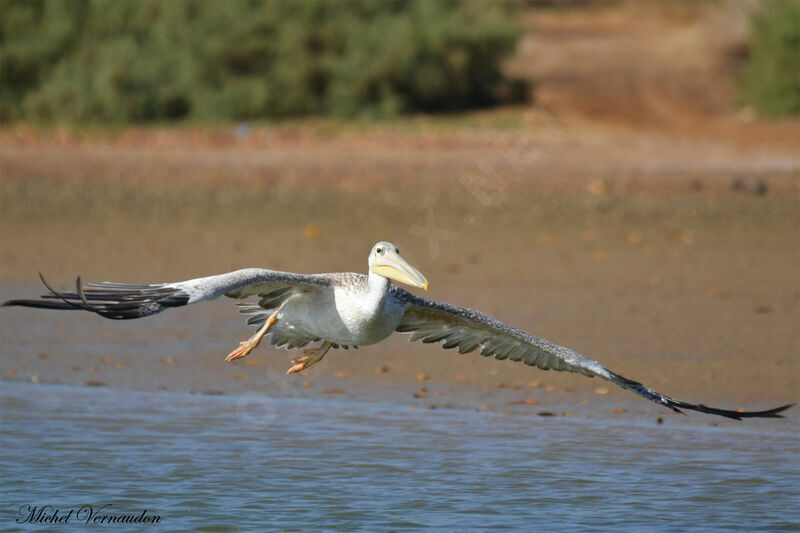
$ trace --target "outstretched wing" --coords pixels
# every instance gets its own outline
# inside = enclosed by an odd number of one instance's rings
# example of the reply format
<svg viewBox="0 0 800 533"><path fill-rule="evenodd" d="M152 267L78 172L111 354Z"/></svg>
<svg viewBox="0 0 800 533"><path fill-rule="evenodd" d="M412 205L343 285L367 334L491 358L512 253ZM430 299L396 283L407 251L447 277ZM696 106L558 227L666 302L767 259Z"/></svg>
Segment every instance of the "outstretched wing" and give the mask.
<svg viewBox="0 0 800 533"><path fill-rule="evenodd" d="M69 310L83 310L93 312L105 318L121 320L140 318L158 313L170 307L177 307L217 298L223 295L239 299L254 295L267 295L270 304L287 298L296 291L328 286L332 279L325 275L306 275L261 269L251 268L218 275L171 283L139 285L110 282L93 283L83 286L78 277L75 292L57 292L39 275L50 293L43 295L38 299L21 299L4 302L2 306L21 306L39 308Z"/></svg>
<svg viewBox="0 0 800 533"><path fill-rule="evenodd" d="M686 409L722 416L738 420L747 417L780 418L780 413L794 404L763 411L739 411L719 409L680 401L661 394L639 383L616 374L595 361L575 351L530 334L475 310L417 297L394 286L393 293L406 307L405 313L396 330L403 333L411 333L411 341L420 340L425 343L442 343L444 349L456 348L462 355L480 348L480 355L520 362L546 370L556 370L580 373L590 377L598 376L679 413Z"/></svg>

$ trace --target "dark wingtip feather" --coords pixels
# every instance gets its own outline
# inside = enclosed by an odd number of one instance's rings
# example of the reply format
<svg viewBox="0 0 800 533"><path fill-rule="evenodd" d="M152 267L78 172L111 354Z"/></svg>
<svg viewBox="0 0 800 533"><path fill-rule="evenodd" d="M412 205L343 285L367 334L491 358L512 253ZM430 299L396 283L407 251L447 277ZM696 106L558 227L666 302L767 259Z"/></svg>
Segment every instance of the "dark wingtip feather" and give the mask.
<svg viewBox="0 0 800 533"><path fill-rule="evenodd" d="M86 309L70 301L52 288L45 279L42 273L39 272L40 279L45 286L52 295L61 300L69 306L78 309ZM62 308L61 306L57 308Z"/></svg>
<svg viewBox="0 0 800 533"><path fill-rule="evenodd" d="M632 391L654 402L667 407L677 413L685 414L681 409L692 410L740 421L744 418L784 418L780 413L794 406L796 404L788 404L774 408L760 411L728 410L708 406L701 404L693 404L674 399L657 392L636 381L631 380L608 370L611 380L624 388Z"/></svg>
<svg viewBox="0 0 800 533"><path fill-rule="evenodd" d="M98 284L84 289L80 275L76 280L75 293L61 293L52 288L43 275L39 273L40 279L49 292L37 300L25 299L9 300L1 305L6 306L19 306L46 309L71 310L86 310L105 318L119 320L140 318L163 311L166 307L177 307L189 304L189 296L179 288L159 285Z"/></svg>
<svg viewBox="0 0 800 533"><path fill-rule="evenodd" d="M81 310L79 308L67 303L61 302L56 302L40 300L20 299L16 299L12 300L9 300L0 304L0 307L10 307L15 306L35 308L48 309L73 310Z"/></svg>

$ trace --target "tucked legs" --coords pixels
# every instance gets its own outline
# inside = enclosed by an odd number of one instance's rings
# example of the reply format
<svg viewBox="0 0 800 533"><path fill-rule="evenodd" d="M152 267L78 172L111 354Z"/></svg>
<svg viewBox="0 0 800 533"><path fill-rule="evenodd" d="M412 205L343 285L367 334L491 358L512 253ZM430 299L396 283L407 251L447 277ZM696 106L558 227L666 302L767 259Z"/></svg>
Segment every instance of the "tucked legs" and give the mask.
<svg viewBox="0 0 800 533"><path fill-rule="evenodd" d="M305 350L304 355L293 360L294 365L288 369L287 374L291 374L298 373L323 359L326 354L332 346L332 343L325 341L319 347Z"/></svg>

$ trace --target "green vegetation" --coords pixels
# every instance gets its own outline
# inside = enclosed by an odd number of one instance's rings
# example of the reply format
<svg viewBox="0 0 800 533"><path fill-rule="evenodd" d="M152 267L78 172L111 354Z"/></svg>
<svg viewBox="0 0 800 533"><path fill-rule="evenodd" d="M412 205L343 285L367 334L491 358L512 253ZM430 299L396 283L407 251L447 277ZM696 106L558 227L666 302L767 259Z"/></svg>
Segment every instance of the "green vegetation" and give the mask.
<svg viewBox="0 0 800 533"><path fill-rule="evenodd" d="M760 113L770 116L780 116L800 113L800 2L796 0L771 0L765 2L760 10L751 18L751 52L746 64L743 79L743 95L745 100L756 108Z"/></svg>
<svg viewBox="0 0 800 533"><path fill-rule="evenodd" d="M286 1L274 0L224 2L196 0L80 1L7 0L0 3L0 81L0 120L14 120L123 123L186 119L233 120L321 115L336 116L390 116L402 113L448 111L491 105L502 91L501 61L513 52L521 31L514 25L510 4L462 1L381 1L355 0L340 2L320 0Z"/></svg>

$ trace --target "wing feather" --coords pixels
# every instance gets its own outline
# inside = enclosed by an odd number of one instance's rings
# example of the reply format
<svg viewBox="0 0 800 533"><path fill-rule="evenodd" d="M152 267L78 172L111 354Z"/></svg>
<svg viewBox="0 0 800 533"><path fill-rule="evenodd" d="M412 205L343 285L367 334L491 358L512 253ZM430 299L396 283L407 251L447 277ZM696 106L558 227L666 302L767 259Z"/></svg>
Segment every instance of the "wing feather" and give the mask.
<svg viewBox="0 0 800 533"><path fill-rule="evenodd" d="M405 313L396 330L402 333L411 333L411 341L420 340L425 343L443 342L442 347L446 349L457 348L460 353L469 353L479 348L482 356L491 356L500 360L507 359L520 362L546 370L568 371L605 379L678 413L682 413L681 409L688 409L738 420L751 417L772 418L782 418L780 413L794 404L786 405L762 411L725 410L676 400L609 370L599 363L575 351L530 334L475 310L417 297L397 287L393 287L393 295L399 303L405 306Z"/></svg>
<svg viewBox="0 0 800 533"><path fill-rule="evenodd" d="M273 299L291 289L325 287L330 285L333 279L331 275L325 274L318 274L308 275L254 268L249 268L223 274L189 280L170 285L179 287L190 295L189 303L194 303L205 300L217 298L223 295L237 299L242 299L250 296L259 295L268 299Z"/></svg>
<svg viewBox="0 0 800 533"><path fill-rule="evenodd" d="M262 269L250 268L223 274L172 283L146 284L127 284L115 282L90 283L84 286L78 276L75 292L60 292L53 290L40 273L43 284L50 292L37 299L23 299L6 301L2 306L19 306L52 309L89 311L105 318L120 320L140 318L158 313L170 307L177 307L217 298L223 295L239 299L254 295L261 295L263 303L274 308L296 291L329 286L336 279L330 274L305 275Z"/></svg>

